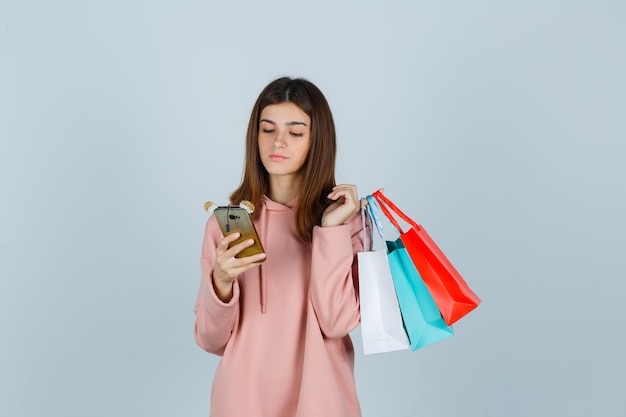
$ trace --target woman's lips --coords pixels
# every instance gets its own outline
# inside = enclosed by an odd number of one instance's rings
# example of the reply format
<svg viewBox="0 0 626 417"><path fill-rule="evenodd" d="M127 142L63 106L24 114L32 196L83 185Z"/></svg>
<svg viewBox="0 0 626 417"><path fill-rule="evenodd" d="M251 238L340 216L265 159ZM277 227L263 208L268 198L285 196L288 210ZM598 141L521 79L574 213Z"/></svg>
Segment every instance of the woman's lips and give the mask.
<svg viewBox="0 0 626 417"><path fill-rule="evenodd" d="M279 162L287 159L287 157L280 155L273 154L269 156L271 160L275 162Z"/></svg>

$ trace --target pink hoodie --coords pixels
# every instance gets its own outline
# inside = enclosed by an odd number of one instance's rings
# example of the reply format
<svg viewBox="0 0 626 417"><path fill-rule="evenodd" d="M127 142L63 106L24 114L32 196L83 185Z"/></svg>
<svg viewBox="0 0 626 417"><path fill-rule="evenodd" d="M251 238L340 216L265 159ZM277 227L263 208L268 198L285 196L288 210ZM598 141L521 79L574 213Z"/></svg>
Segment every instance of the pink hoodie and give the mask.
<svg viewBox="0 0 626 417"><path fill-rule="evenodd" d="M363 250L361 217L357 214L344 225L314 228L312 243L306 243L297 236L295 225L295 201L282 205L264 197L254 216L254 222L267 255L266 263L239 276L234 285L233 297L229 303L221 302L214 292L211 278L214 265L215 249L222 236L214 216L208 219L202 250L201 267L202 277L196 307L195 339L199 346L209 352L223 356L215 372L211 397L211 417L355 417L361 415L354 382L354 352L349 332L359 325L360 318L357 283L356 253Z"/></svg>

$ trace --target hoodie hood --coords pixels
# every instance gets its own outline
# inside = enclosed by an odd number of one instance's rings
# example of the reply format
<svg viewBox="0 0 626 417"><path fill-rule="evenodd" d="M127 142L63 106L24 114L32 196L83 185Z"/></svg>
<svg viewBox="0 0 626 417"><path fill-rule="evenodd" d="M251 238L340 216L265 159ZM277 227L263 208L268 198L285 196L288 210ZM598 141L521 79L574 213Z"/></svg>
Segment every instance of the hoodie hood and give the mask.
<svg viewBox="0 0 626 417"><path fill-rule="evenodd" d="M273 211L289 211L295 209L297 205L297 197L288 202L284 204L276 202L271 199L264 194L261 199L260 205L262 210Z"/></svg>

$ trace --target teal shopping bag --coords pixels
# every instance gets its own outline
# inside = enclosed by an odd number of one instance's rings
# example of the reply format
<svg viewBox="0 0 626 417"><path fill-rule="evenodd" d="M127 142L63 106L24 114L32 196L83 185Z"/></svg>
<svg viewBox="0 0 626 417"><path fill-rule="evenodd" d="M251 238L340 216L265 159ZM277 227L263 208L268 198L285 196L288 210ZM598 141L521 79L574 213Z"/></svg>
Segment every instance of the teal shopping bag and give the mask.
<svg viewBox="0 0 626 417"><path fill-rule="evenodd" d="M418 272L401 240L401 238L394 241L386 241L390 268L403 320L410 342L413 351L447 338L454 334L453 327L446 324L438 308Z"/></svg>
<svg viewBox="0 0 626 417"><path fill-rule="evenodd" d="M400 237L395 242L384 239L386 244L387 255L392 278L405 329L413 351L447 338L454 334L453 327L446 324L437 305L428 290ZM371 196L367 196L369 213L379 233L383 238L383 228L377 213L381 211L376 200Z"/></svg>

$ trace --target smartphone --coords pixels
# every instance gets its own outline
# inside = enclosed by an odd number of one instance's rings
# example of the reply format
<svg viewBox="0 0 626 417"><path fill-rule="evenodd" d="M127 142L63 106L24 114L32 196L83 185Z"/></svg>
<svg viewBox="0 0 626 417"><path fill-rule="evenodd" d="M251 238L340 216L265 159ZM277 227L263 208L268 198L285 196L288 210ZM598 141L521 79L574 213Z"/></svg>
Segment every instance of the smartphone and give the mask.
<svg viewBox="0 0 626 417"><path fill-rule="evenodd" d="M220 206L215 209L214 213L223 235L226 236L235 232L240 232L240 237L229 246L230 247L248 239L253 239L254 243L252 246L245 248L235 256L241 258L261 253L265 253L253 223L250 214L243 208L236 206ZM265 260L264 258L261 262Z"/></svg>

